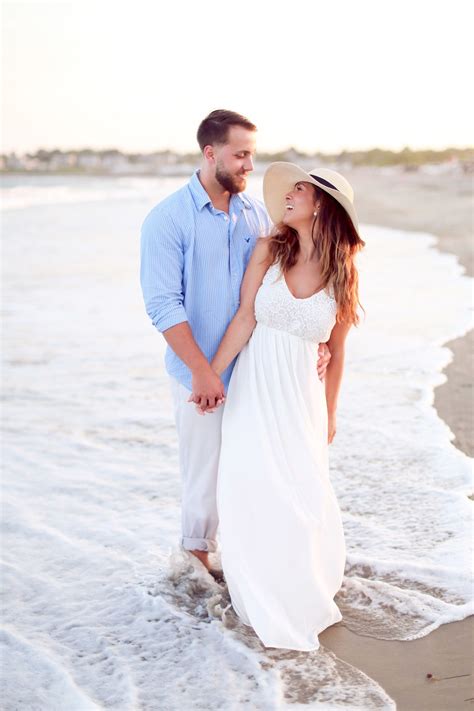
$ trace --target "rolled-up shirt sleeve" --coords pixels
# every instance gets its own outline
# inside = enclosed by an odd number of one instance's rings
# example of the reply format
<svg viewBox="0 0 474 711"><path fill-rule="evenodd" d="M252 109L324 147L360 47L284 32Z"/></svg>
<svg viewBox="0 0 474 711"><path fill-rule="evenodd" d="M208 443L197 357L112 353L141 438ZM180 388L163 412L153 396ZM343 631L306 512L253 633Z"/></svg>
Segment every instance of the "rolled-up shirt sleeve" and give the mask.
<svg viewBox="0 0 474 711"><path fill-rule="evenodd" d="M140 273L141 285L147 314L158 331L163 332L172 327L188 320L184 306L183 280L184 252L182 238L171 217L162 211L154 209L148 216L143 224L141 232L141 260Z"/></svg>

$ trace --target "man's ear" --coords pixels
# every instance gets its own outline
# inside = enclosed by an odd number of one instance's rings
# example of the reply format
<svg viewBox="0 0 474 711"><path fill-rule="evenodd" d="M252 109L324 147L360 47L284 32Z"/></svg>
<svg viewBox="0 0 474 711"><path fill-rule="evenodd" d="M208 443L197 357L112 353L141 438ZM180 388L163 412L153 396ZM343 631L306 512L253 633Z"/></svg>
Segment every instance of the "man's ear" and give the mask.
<svg viewBox="0 0 474 711"><path fill-rule="evenodd" d="M204 147L203 152L204 157L210 162L215 162L215 155L214 148L212 145L208 145Z"/></svg>

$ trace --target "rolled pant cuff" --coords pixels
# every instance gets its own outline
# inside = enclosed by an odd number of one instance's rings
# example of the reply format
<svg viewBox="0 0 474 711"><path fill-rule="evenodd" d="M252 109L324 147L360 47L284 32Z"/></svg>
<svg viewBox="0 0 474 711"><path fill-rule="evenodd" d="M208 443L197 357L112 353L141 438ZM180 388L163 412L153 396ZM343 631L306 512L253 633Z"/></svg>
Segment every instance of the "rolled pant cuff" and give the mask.
<svg viewBox="0 0 474 711"><path fill-rule="evenodd" d="M197 550L211 552L215 552L217 549L217 543L215 540L202 538L194 538L182 537L182 545L184 549L189 550Z"/></svg>

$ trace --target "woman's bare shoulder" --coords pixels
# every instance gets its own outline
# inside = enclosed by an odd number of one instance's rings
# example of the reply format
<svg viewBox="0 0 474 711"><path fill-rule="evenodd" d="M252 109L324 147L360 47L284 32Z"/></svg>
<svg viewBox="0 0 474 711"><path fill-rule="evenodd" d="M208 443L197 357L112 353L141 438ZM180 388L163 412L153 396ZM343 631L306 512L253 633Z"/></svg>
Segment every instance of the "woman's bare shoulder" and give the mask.
<svg viewBox="0 0 474 711"><path fill-rule="evenodd" d="M269 266L271 260L270 245L270 237L266 236L262 236L257 238L252 256L254 256L256 261L260 261L267 262Z"/></svg>

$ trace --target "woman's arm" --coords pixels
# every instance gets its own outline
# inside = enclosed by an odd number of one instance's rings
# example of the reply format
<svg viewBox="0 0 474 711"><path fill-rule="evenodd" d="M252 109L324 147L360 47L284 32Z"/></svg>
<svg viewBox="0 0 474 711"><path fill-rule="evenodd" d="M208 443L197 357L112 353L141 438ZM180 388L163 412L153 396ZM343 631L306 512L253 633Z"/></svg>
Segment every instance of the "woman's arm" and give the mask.
<svg viewBox="0 0 474 711"><path fill-rule="evenodd" d="M336 418L337 400L343 374L345 350L345 340L351 325L347 323L336 323L332 330L328 345L331 355L330 361L327 367L325 382L325 387L328 415L328 442L331 443L334 438L336 431Z"/></svg>
<svg viewBox="0 0 474 711"><path fill-rule="evenodd" d="M211 367L219 376L225 370L249 339L255 327L255 317L254 312L255 298L264 276L270 264L267 239L259 237L245 272L241 287L239 308L228 328L211 363Z"/></svg>

